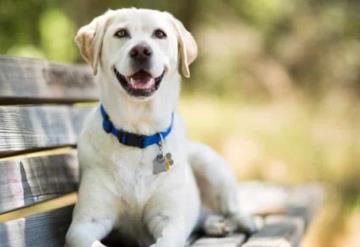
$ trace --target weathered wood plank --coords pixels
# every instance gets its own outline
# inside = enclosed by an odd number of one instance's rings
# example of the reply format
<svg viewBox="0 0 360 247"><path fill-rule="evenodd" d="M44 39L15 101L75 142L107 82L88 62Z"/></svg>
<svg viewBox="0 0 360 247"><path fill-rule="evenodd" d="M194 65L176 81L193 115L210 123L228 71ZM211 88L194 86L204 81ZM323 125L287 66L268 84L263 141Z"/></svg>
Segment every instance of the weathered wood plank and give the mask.
<svg viewBox="0 0 360 247"><path fill-rule="evenodd" d="M241 182L238 187L238 196L241 208L245 212L249 214L255 214L264 216L264 215L276 213L286 213L286 208L288 197L289 191L288 187L274 185L274 184L256 181Z"/></svg>
<svg viewBox="0 0 360 247"><path fill-rule="evenodd" d="M264 216L275 214L287 214L301 216L308 222L316 211L321 205L324 199L324 192L322 187L317 184L311 184L292 187L290 186L283 186L267 183L255 181L243 182L239 184L238 194L241 207L243 211L250 214L254 214Z"/></svg>
<svg viewBox="0 0 360 247"><path fill-rule="evenodd" d="M243 182L239 184L239 199L243 212L257 215L264 216L264 227L261 231L250 237L249 241L242 245L248 247L270 247L297 246L303 236L306 225L311 219L323 200L324 192L321 186L317 185L307 185L294 187L286 186L282 186L257 181ZM211 238L204 236L195 242L201 246L217 246L221 247L226 246L227 238Z"/></svg>
<svg viewBox="0 0 360 247"><path fill-rule="evenodd" d="M284 216L268 216L265 221L265 226L257 233L250 237L248 241L242 247L294 247L299 245L302 236L303 236L305 228L305 222L302 218L298 217Z"/></svg>
<svg viewBox="0 0 360 247"><path fill-rule="evenodd" d="M21 107L11 106L0 107L0 157L15 152L23 151L29 149L38 149L61 146L74 145L76 144L77 136L79 134L86 115L88 114L92 107L51 106L23 106Z"/></svg>
<svg viewBox="0 0 360 247"><path fill-rule="evenodd" d="M200 239L199 239L192 244L191 247L239 247L245 240L245 235L243 234L235 234L233 235L221 238L211 237L204 237Z"/></svg>
<svg viewBox="0 0 360 247"><path fill-rule="evenodd" d="M96 100L98 95L94 81L89 69L84 66L74 65L66 65L51 63L47 61L27 58L16 58L0 56L0 104L18 103L32 103L41 101L52 102L71 102Z"/></svg>
<svg viewBox="0 0 360 247"><path fill-rule="evenodd" d="M31 216L27 218L22 218L6 222L7 223L0 223L0 245L4 247L37 247L42 246L63 247L65 242L65 234L70 224L73 206L69 206L67 207Z"/></svg>
<svg viewBox="0 0 360 247"><path fill-rule="evenodd" d="M68 193L72 192L77 190L78 178L78 164L76 151L72 151L67 153L40 157L22 158L11 160L0 160L0 214L6 211L40 202L46 200Z"/></svg>
<svg viewBox="0 0 360 247"><path fill-rule="evenodd" d="M288 196L287 210L289 215L296 216L300 217L305 220L306 227L311 221L316 213L323 204L325 200L325 192L323 187L319 185L313 184L305 184L292 189Z"/></svg>

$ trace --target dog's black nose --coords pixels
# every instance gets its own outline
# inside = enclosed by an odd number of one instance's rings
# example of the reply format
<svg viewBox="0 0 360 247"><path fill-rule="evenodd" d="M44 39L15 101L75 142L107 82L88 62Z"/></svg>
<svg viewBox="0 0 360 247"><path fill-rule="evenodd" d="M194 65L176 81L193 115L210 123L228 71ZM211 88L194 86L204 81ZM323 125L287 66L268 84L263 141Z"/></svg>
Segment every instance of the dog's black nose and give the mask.
<svg viewBox="0 0 360 247"><path fill-rule="evenodd" d="M135 46L130 50L130 57L136 60L144 60L150 58L152 54L152 50L151 47L145 44L139 44Z"/></svg>

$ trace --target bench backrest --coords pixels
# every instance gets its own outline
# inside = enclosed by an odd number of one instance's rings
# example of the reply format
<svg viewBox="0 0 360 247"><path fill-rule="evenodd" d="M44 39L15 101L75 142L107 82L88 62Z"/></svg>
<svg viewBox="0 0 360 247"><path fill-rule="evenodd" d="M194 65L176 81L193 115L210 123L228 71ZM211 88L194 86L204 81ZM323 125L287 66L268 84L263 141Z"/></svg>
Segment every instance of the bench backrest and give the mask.
<svg viewBox="0 0 360 247"><path fill-rule="evenodd" d="M89 70L83 66L55 64L40 60L19 58L13 58L0 56L0 246L63 246L65 233L70 222L72 209L76 199L76 191L78 183L78 169L76 149L76 141L86 114L93 108L97 98L97 90Z"/></svg>

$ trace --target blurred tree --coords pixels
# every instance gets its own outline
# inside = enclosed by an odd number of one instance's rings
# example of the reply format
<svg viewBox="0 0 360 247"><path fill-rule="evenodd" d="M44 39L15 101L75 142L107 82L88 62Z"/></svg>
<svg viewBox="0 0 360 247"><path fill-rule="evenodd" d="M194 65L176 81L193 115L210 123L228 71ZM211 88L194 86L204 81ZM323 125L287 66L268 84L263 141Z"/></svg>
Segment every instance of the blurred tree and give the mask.
<svg viewBox="0 0 360 247"><path fill-rule="evenodd" d="M43 12L39 21L39 27L41 40L41 44L45 53L50 60L63 61L61 62L73 61L76 56L72 38L75 32L75 27L73 21L68 17L61 11L57 9L50 9ZM68 38L58 38L60 37L70 37Z"/></svg>

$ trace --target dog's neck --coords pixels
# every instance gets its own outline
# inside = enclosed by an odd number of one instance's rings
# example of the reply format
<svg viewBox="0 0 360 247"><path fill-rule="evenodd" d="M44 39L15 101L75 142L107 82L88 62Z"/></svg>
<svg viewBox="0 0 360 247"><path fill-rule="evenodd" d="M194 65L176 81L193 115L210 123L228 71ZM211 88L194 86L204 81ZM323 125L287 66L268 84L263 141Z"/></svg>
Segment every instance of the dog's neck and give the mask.
<svg viewBox="0 0 360 247"><path fill-rule="evenodd" d="M180 77L177 72L176 74L165 76L157 92L148 99L137 99L132 96L127 95L121 87L121 85L112 81L104 82L108 79L101 72L97 78L98 84L100 88L100 101L104 106L111 120L116 127L123 130L137 134L150 135L164 130L170 125L172 112L174 113L179 96L180 86Z"/></svg>

